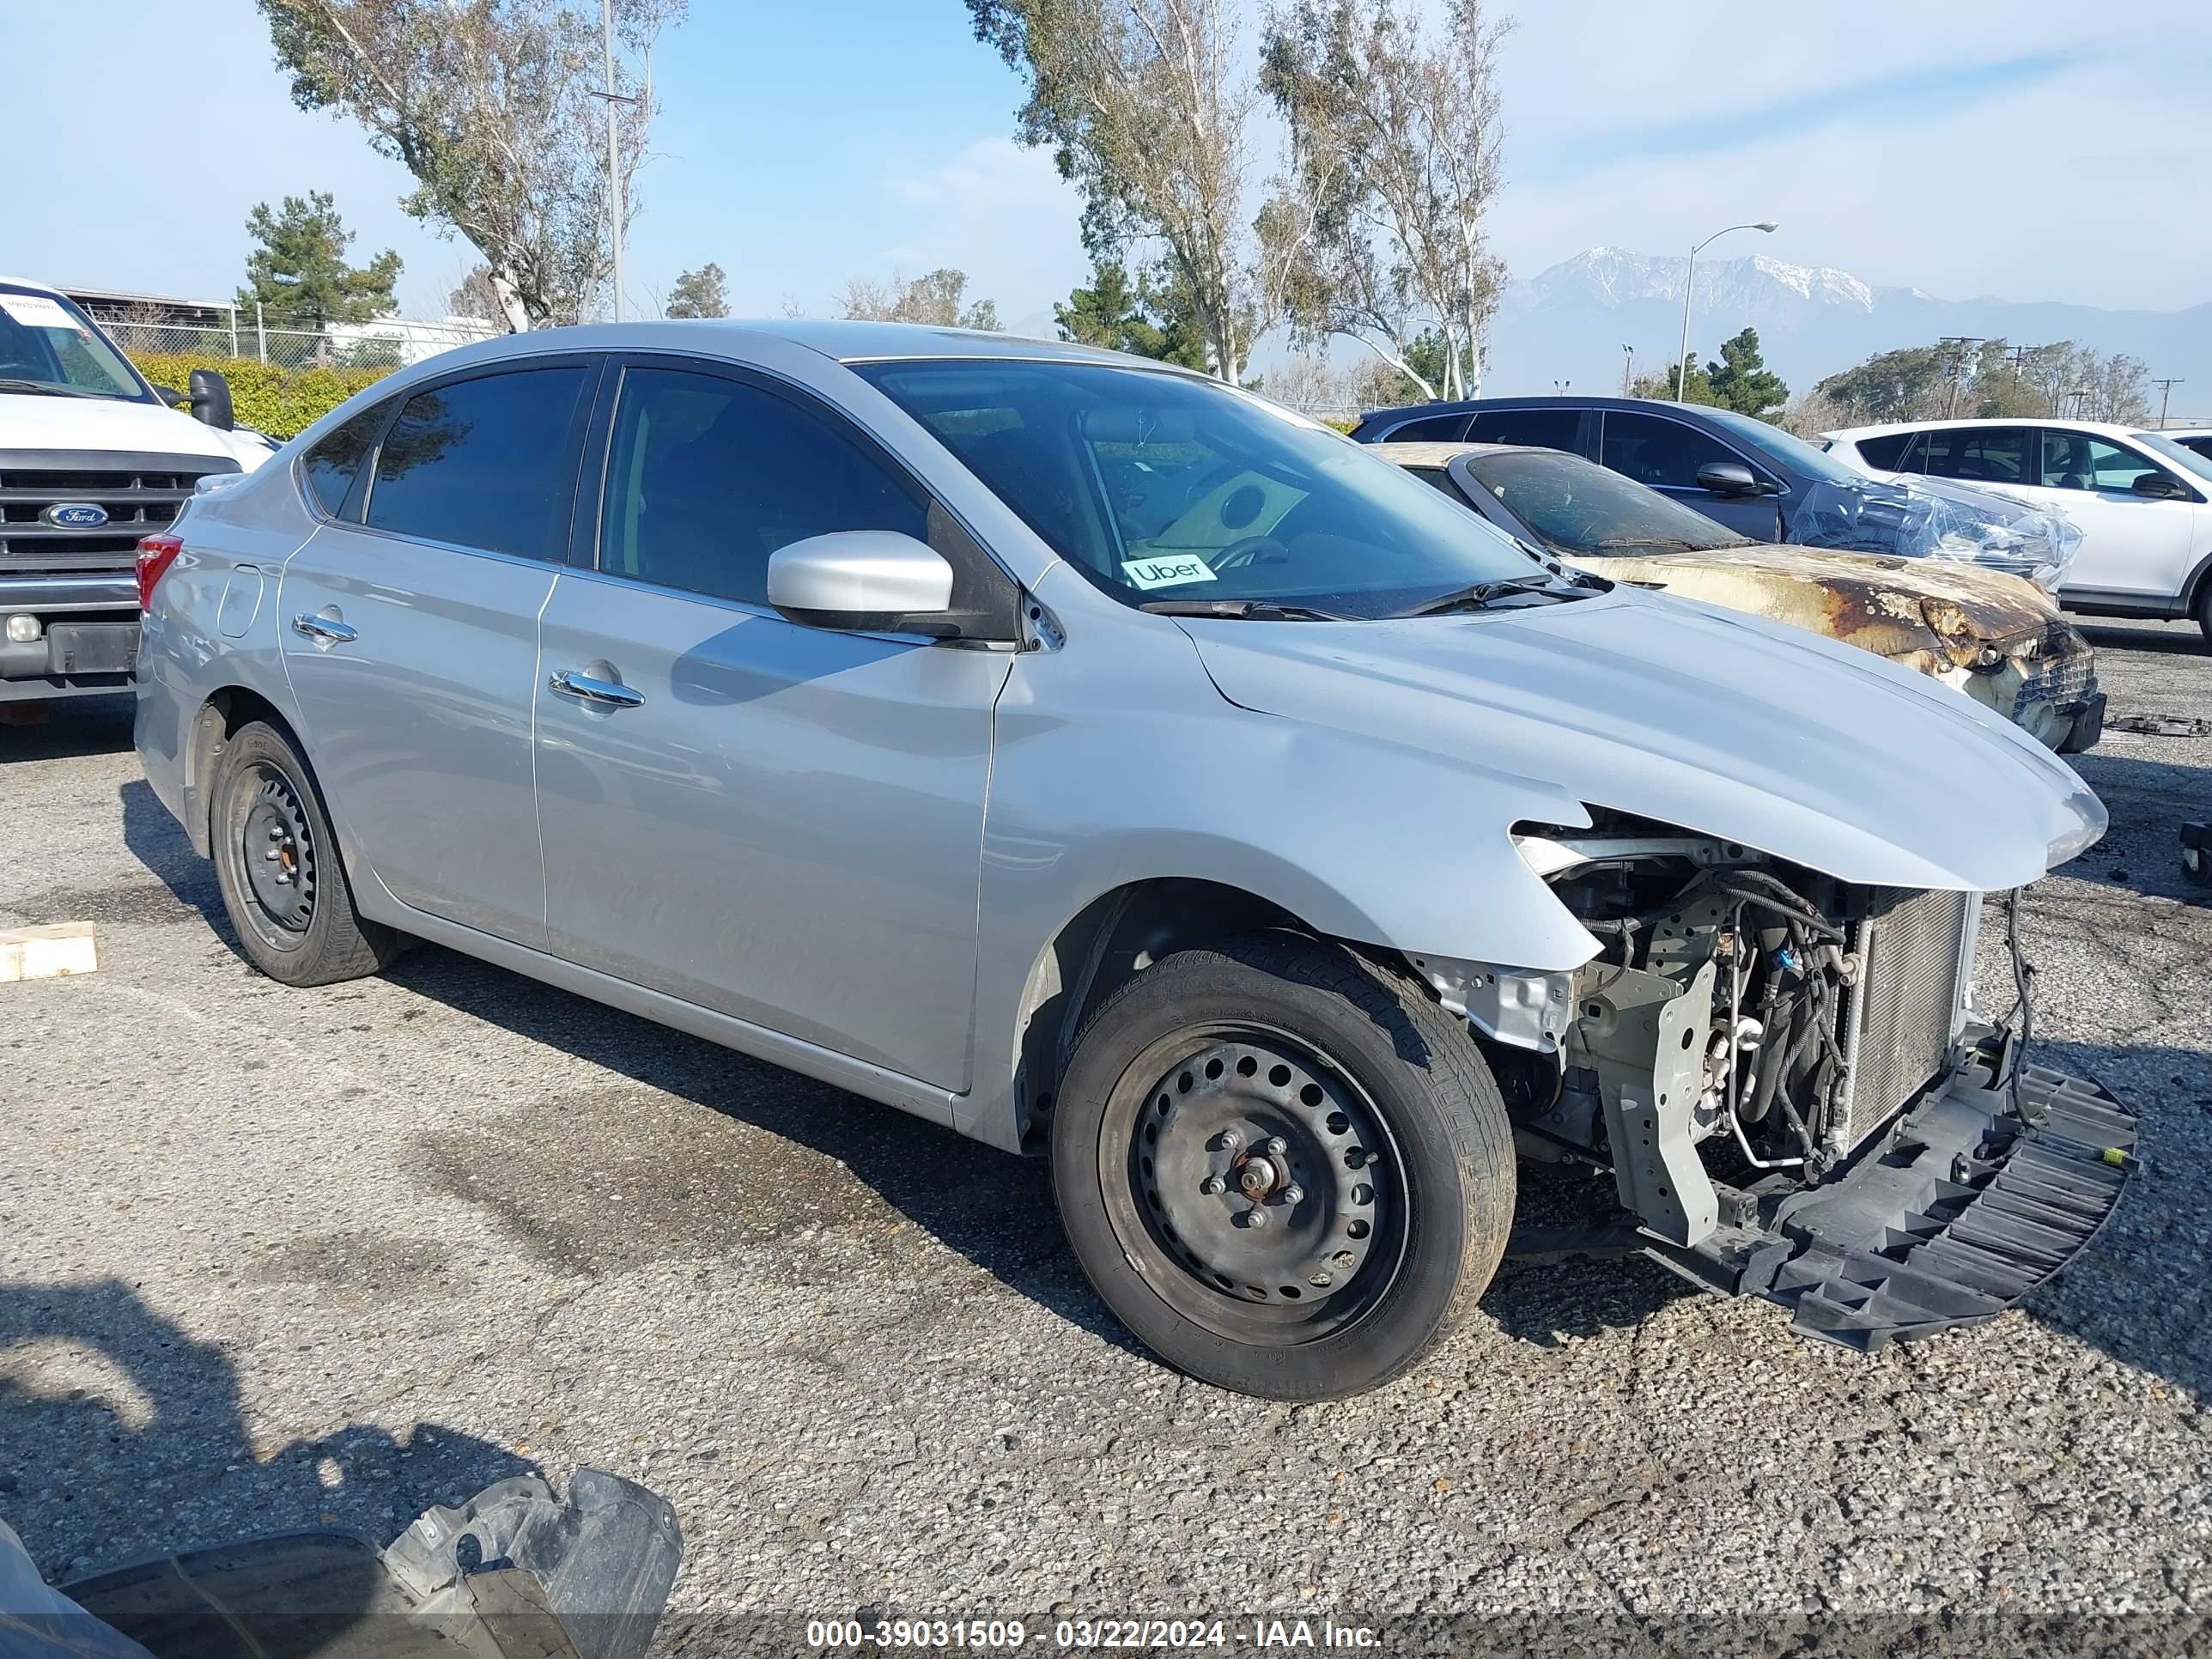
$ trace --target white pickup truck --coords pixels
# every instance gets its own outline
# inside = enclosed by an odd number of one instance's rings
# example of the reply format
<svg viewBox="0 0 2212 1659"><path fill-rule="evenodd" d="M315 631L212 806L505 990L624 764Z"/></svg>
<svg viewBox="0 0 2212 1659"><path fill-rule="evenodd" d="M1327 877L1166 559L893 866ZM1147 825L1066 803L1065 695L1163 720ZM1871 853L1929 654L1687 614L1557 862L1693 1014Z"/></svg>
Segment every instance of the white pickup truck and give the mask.
<svg viewBox="0 0 2212 1659"><path fill-rule="evenodd" d="M271 440L234 427L228 385L213 370L194 370L188 394L152 386L81 308L52 287L0 276L0 704L117 691L128 686L135 665L140 622L135 565L137 540L168 524L205 476L252 471L273 451ZM190 416L171 405L189 402Z"/></svg>

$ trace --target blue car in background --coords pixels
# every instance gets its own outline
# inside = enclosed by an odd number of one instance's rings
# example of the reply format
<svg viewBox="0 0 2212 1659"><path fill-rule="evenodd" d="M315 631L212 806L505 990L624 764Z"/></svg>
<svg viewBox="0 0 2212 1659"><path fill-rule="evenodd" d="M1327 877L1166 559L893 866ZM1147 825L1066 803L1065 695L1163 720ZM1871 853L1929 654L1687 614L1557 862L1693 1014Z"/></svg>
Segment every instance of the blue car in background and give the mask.
<svg viewBox="0 0 2212 1659"><path fill-rule="evenodd" d="M1898 483L1875 479L1776 426L1733 410L1647 399L1531 396L1425 404L1372 411L1363 416L1351 434L1360 443L1463 441L1542 447L1583 457L1668 495L1745 536L1765 541L1852 551L1959 558L2030 577L2053 591L2081 537L2072 524L2030 503L1953 484Z"/></svg>

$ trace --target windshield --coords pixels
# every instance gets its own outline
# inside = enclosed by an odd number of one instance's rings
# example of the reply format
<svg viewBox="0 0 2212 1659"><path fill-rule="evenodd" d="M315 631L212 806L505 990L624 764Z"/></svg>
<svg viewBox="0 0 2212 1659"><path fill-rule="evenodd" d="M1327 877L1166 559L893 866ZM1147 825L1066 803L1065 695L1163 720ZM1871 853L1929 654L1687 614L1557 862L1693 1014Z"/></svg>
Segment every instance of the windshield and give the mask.
<svg viewBox="0 0 2212 1659"><path fill-rule="evenodd" d="M2138 432L2134 434L2136 441L2164 460L2203 483L2212 483L2212 459L2155 432Z"/></svg>
<svg viewBox="0 0 2212 1659"><path fill-rule="evenodd" d="M1519 449L1468 456L1465 465L1478 483L1547 544L1562 551L1580 555L1632 555L1656 547L1710 550L1749 544L1747 539L1662 494L1588 460L1557 452Z"/></svg>
<svg viewBox="0 0 2212 1659"><path fill-rule="evenodd" d="M1780 468L1790 470L1814 480L1848 486L1862 486L1868 482L1866 475L1843 464L1827 453L1764 421L1731 410L1702 406L1695 412Z"/></svg>
<svg viewBox="0 0 2212 1659"><path fill-rule="evenodd" d="M1248 393L1182 374L1092 364L935 360L855 364L856 372L923 424L1054 550L1116 599L1133 605L1160 601L1261 602L1363 619L1401 615L1474 584L1544 575L1546 567L1474 514L1340 434Z"/></svg>
<svg viewBox="0 0 2212 1659"><path fill-rule="evenodd" d="M150 401L149 394L135 373L95 326L73 303L58 296L0 284L0 392L49 392L55 394Z"/></svg>

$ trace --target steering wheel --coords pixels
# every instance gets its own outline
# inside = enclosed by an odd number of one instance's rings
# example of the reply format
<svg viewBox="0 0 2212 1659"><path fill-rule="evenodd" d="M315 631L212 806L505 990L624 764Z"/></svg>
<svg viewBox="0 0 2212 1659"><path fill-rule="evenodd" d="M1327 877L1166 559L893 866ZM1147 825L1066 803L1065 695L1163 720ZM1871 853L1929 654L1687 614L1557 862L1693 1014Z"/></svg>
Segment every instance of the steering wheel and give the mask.
<svg viewBox="0 0 2212 1659"><path fill-rule="evenodd" d="M1224 548L1212 562L1215 570L1247 567L1261 562L1263 557L1272 555L1276 561L1286 562L1289 556L1288 548L1272 534L1259 534L1241 538Z"/></svg>

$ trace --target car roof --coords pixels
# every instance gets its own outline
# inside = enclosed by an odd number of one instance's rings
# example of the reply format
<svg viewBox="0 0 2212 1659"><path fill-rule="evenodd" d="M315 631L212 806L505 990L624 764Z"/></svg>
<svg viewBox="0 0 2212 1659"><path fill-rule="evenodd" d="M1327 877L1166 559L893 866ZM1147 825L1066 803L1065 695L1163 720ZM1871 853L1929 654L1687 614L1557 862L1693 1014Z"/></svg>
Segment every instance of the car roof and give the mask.
<svg viewBox="0 0 2212 1659"><path fill-rule="evenodd" d="M534 352L566 349L690 349L708 356L743 353L747 343L770 339L797 345L842 363L888 360L985 359L1089 362L1153 368L1185 376L1194 373L1177 366L1067 342L1030 339L995 331L913 324L839 319L673 319L587 324L504 336L459 349L434 361L477 361Z"/></svg>
<svg viewBox="0 0 2212 1659"><path fill-rule="evenodd" d="M1910 431L2013 428L2054 428L2111 436L2140 436L2146 429L2122 423L2062 417L2002 416L1887 422L1824 431L1821 435L1834 441L1855 441L1865 437Z"/></svg>
<svg viewBox="0 0 2212 1659"><path fill-rule="evenodd" d="M1366 447L1397 465L1411 466L1442 465L1462 455L1487 455L1498 453L1539 453L1566 456L1573 460L1583 459L1549 447L1488 443L1420 441L1383 441Z"/></svg>
<svg viewBox="0 0 2212 1659"><path fill-rule="evenodd" d="M1659 409L1692 416L1713 412L1710 407L1665 399L1592 396L1533 395L1529 396L1504 396L1423 403L1375 409L1364 412L1362 421L1388 417L1483 412L1494 410L1557 408L1579 410L1598 409L1632 410Z"/></svg>
<svg viewBox="0 0 2212 1659"><path fill-rule="evenodd" d="M32 279L0 273L0 285L26 289L56 297L62 297L62 291L50 284Z"/></svg>

